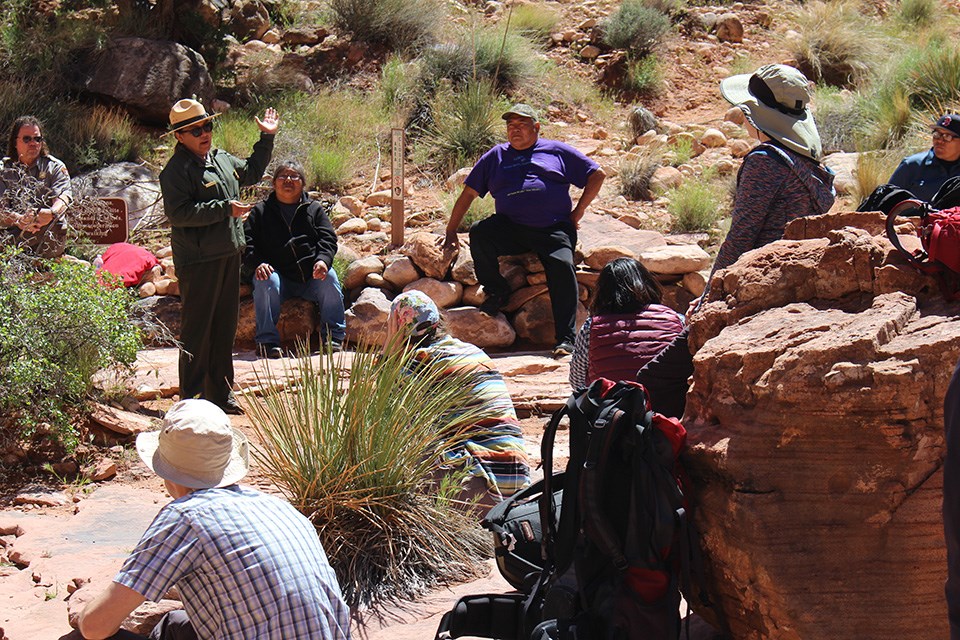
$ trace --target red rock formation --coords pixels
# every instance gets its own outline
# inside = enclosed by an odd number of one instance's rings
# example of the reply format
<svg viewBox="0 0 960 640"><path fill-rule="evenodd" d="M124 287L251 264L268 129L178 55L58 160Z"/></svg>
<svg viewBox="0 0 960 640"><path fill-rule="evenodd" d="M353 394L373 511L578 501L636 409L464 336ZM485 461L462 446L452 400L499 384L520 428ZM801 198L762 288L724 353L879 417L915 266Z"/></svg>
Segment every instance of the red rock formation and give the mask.
<svg viewBox="0 0 960 640"><path fill-rule="evenodd" d="M940 516L943 446L943 395L960 351L960 305L943 303L933 282L908 270L879 230L879 214L833 214L791 223L785 239L749 253L714 278L709 300L692 326L691 343L696 348L694 381L686 404L691 446L688 465L696 487L697 517L714 589L735 640L868 638L876 640L948 636L944 599L945 557Z"/></svg>

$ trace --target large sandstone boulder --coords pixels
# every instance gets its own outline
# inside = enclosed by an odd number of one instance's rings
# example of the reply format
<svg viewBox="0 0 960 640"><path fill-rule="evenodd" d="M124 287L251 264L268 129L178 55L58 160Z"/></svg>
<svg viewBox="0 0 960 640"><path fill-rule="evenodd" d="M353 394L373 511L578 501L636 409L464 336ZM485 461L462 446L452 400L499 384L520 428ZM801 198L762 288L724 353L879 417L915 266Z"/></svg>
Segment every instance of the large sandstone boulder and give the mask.
<svg viewBox="0 0 960 640"><path fill-rule="evenodd" d="M620 257L631 257L638 258L643 253L658 248L666 248L666 242L662 234L652 231L636 229L627 224L609 216L596 215L588 212L583 216L578 233L578 252L583 256L583 260L593 269L602 269L608 261Z"/></svg>
<svg viewBox="0 0 960 640"><path fill-rule="evenodd" d="M455 281L442 281L431 278L422 278L410 283L403 288L404 292L415 290L421 291L431 298L438 307L443 308L448 308L458 305L461 301L463 294L463 285Z"/></svg>
<svg viewBox="0 0 960 640"><path fill-rule="evenodd" d="M483 348L493 347L500 348L510 346L516 338L516 332L502 314L491 317L473 307L459 307L444 311L444 321L450 334L455 337Z"/></svg>
<svg viewBox="0 0 960 640"><path fill-rule="evenodd" d="M386 323L391 303L381 289L375 288L366 288L361 293L359 297L346 312L346 338L353 343L382 344L386 336Z"/></svg>
<svg viewBox="0 0 960 640"><path fill-rule="evenodd" d="M553 316L549 295L538 295L527 302L517 311L513 318L513 325L518 337L536 344L547 345L553 345L556 341ZM578 302L575 326L577 329L584 322L587 316L587 312L584 306Z"/></svg>
<svg viewBox="0 0 960 640"><path fill-rule="evenodd" d="M167 126L170 106L182 97L194 95L209 108L214 96L214 87L205 61L199 53L175 42L130 37L112 39L104 48L88 54L82 64L77 65L76 82L82 90L123 105L134 116L150 124Z"/></svg>
<svg viewBox="0 0 960 640"><path fill-rule="evenodd" d="M839 638L898 639L917 635L942 638L948 635L944 600L945 556L940 515L943 454L943 395L960 351L960 305L944 303L932 282L911 273L880 232L880 214L832 214L790 223L785 239L749 253L713 278L708 301L692 323L691 335L695 369L685 419L691 446L686 458L712 590L735 639L825 640Z"/></svg>

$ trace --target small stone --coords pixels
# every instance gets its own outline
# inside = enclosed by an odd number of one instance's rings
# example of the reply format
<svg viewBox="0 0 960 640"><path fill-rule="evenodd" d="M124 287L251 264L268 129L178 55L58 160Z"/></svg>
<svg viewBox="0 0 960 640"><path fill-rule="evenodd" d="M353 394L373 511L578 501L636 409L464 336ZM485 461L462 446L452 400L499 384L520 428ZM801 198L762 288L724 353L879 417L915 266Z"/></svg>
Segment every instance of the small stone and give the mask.
<svg viewBox="0 0 960 640"><path fill-rule="evenodd" d="M725 146L727 143L727 138L720 130L713 128L708 128L701 137L700 141L705 147L712 148L717 148Z"/></svg>
<svg viewBox="0 0 960 640"><path fill-rule="evenodd" d="M365 233L368 229L368 224L363 218L350 218L341 224L337 229L338 234L344 235L347 234L358 234Z"/></svg>
<svg viewBox="0 0 960 640"><path fill-rule="evenodd" d="M580 50L580 56L587 60L593 60L600 55L600 49L593 45L589 45Z"/></svg>

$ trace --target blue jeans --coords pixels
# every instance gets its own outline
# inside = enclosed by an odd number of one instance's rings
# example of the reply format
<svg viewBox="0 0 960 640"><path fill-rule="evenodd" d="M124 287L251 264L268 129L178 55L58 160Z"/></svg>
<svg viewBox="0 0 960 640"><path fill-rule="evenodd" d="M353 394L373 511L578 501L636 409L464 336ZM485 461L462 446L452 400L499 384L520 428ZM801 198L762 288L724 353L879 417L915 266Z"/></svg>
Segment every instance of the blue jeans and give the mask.
<svg viewBox="0 0 960 640"><path fill-rule="evenodd" d="M304 284L284 277L275 271L267 280L253 279L253 295L256 318L256 344L280 345L280 339L277 324L283 301L296 297L314 302L319 307L320 331L320 338L325 341L329 338L339 342L343 342L345 335L345 317L342 290L335 271L331 268L324 280L312 279Z"/></svg>

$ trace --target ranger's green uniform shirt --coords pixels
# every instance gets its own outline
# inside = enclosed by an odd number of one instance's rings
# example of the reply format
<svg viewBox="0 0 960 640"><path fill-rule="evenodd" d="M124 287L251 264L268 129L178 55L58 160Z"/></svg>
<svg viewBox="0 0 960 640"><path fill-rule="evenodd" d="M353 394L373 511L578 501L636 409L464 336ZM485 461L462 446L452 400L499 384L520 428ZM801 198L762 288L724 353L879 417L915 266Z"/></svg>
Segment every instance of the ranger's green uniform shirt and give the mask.
<svg viewBox="0 0 960 640"><path fill-rule="evenodd" d="M230 200L239 199L241 186L255 185L263 175L271 158L275 135L261 134L250 157L242 160L220 149L211 149L205 161L178 143L174 154L159 176L165 212L171 224L171 244L176 267L214 260L238 253L246 245L241 218L232 218Z"/></svg>

